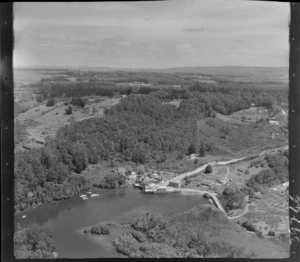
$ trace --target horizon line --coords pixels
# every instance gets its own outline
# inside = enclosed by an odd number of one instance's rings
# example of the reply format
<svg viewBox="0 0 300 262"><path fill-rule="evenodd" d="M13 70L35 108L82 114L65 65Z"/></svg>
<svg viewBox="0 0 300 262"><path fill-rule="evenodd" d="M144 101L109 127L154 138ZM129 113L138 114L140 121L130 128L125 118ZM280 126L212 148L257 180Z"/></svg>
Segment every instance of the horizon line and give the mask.
<svg viewBox="0 0 300 262"><path fill-rule="evenodd" d="M27 66L23 66L13 67L13 69L29 69L50 68L63 69L70 68L74 69L87 68L93 68L97 69L98 68L104 68L118 70L161 70L166 69L187 68L193 68L202 67L211 68L230 67L253 68L289 68L289 65L285 66L263 66L259 65L255 66L239 65L225 65L207 66L203 65L195 66L184 66L164 67L120 67L100 66L91 66L85 65L75 66L67 65L63 66L45 65L31 65Z"/></svg>

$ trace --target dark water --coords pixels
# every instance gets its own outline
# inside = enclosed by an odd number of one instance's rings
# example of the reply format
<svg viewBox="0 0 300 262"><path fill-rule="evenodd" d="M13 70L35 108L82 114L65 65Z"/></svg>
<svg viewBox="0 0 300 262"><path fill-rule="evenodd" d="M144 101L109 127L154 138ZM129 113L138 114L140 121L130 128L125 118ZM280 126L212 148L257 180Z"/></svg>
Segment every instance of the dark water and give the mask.
<svg viewBox="0 0 300 262"><path fill-rule="evenodd" d="M179 213L197 205L208 203L202 196L173 194L168 193L154 194L144 194L136 189L101 190L93 188L92 193L99 193L99 197L91 198L85 201L78 196L71 199L60 201L42 206L35 209L20 213L15 216L15 223L19 222L22 227L45 226L51 229L54 234L54 239L59 258L77 258L116 257L118 255L113 248L108 239L98 243L93 237L88 237L78 232L80 228L102 222L128 222L133 220L142 214L148 212L158 213L164 215L170 215L173 213ZM26 214L26 218L21 217Z"/></svg>

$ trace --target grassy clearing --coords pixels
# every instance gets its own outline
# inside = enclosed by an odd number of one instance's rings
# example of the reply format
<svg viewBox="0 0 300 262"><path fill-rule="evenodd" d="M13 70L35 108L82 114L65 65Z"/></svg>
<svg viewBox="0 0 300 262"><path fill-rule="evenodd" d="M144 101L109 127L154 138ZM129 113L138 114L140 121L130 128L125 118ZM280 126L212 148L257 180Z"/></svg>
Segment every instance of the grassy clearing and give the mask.
<svg viewBox="0 0 300 262"><path fill-rule="evenodd" d="M251 108L241 110L233 113L234 114L230 115L230 119L238 121L245 124L248 123L252 123L262 118L265 118L269 116L269 114L268 110L262 107L249 107Z"/></svg>
<svg viewBox="0 0 300 262"><path fill-rule="evenodd" d="M58 100L56 104L52 107L45 107L46 101L41 104L36 103L32 104L36 106L34 106L25 112L17 116L15 119L26 125L31 141L30 148L36 148L41 147L34 142L38 140L44 141L47 136L51 137L55 137L56 133L58 129L73 121L81 121L85 119L99 117L103 117L105 109L117 104L121 98L106 98L102 99L93 99L86 104L85 108L73 107L73 112L70 116L65 114L65 110L68 106L65 105L66 100Z"/></svg>

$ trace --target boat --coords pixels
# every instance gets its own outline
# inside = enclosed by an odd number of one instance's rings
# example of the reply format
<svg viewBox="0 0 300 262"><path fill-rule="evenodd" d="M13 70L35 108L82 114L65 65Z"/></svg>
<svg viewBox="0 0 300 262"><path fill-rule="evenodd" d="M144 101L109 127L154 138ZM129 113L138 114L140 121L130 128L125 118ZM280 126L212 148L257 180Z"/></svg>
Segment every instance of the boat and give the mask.
<svg viewBox="0 0 300 262"><path fill-rule="evenodd" d="M83 195L85 194L79 196L81 197L84 198L82 197L87 197L87 195Z"/></svg>
<svg viewBox="0 0 300 262"><path fill-rule="evenodd" d="M133 186L133 187L141 189L144 187L140 185L141 184L135 183Z"/></svg>
<svg viewBox="0 0 300 262"><path fill-rule="evenodd" d="M90 199L89 198L85 196L86 197L82 197L83 201L84 200Z"/></svg>
<svg viewBox="0 0 300 262"><path fill-rule="evenodd" d="M154 193L156 191L152 189L144 189L144 191L142 192L147 193Z"/></svg>
<svg viewBox="0 0 300 262"><path fill-rule="evenodd" d="M99 194L91 194L91 197L95 197L99 196Z"/></svg>

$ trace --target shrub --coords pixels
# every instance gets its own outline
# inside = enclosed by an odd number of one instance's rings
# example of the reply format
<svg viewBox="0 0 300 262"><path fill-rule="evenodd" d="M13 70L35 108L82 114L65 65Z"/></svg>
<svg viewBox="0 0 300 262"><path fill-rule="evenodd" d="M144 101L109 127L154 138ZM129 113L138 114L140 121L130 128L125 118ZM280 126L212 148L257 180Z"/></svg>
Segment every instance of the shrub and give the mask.
<svg viewBox="0 0 300 262"><path fill-rule="evenodd" d="M272 230L271 229L268 233L269 236L273 236L274 237L275 236L275 232Z"/></svg>
<svg viewBox="0 0 300 262"><path fill-rule="evenodd" d="M196 146L193 142L189 147L188 149L188 153L189 155L192 154L196 153Z"/></svg>
<svg viewBox="0 0 300 262"><path fill-rule="evenodd" d="M185 185L191 184L190 183L191 181L189 177L185 177L184 179L185 181Z"/></svg>
<svg viewBox="0 0 300 262"><path fill-rule="evenodd" d="M209 197L211 196L207 193L204 193L203 197L207 199L211 198Z"/></svg>
<svg viewBox="0 0 300 262"><path fill-rule="evenodd" d="M223 195L228 196L233 195L234 194L234 190L232 188L228 187L226 187L223 192Z"/></svg>
<svg viewBox="0 0 300 262"><path fill-rule="evenodd" d="M52 98L48 100L46 104L47 107L51 107L55 105L55 100Z"/></svg>
<svg viewBox="0 0 300 262"><path fill-rule="evenodd" d="M195 159L194 162L195 165L199 163L199 160L197 159Z"/></svg>
<svg viewBox="0 0 300 262"><path fill-rule="evenodd" d="M263 235L261 231L257 231L256 234L259 238L263 238Z"/></svg>
<svg viewBox="0 0 300 262"><path fill-rule="evenodd" d="M256 232L256 230L255 226L251 223L247 221L245 221L242 223L242 227L243 227L249 231L254 232Z"/></svg>
<svg viewBox="0 0 300 262"><path fill-rule="evenodd" d="M212 166L211 165L207 165L205 169L205 173L211 173L212 171Z"/></svg>
<svg viewBox="0 0 300 262"><path fill-rule="evenodd" d="M98 234L100 235L105 234L109 234L109 229L106 227L100 224L92 226L90 232L93 234Z"/></svg>
<svg viewBox="0 0 300 262"><path fill-rule="evenodd" d="M72 114L72 107L70 106L66 109L65 110L66 115L68 115Z"/></svg>
<svg viewBox="0 0 300 262"><path fill-rule="evenodd" d="M72 105L82 107L80 108L84 108L85 104L85 101L81 98L72 98L71 103Z"/></svg>

